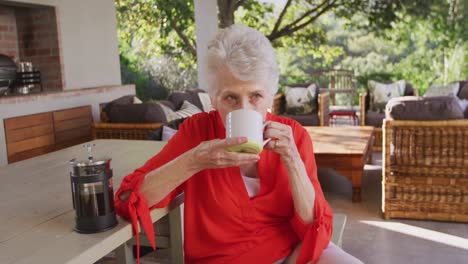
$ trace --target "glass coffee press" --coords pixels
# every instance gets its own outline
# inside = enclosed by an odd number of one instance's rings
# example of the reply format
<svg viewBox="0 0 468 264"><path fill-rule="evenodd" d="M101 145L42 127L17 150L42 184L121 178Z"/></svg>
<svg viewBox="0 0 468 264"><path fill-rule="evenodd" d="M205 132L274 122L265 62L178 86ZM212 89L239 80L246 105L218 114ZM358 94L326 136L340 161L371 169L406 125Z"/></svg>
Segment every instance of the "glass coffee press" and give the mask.
<svg viewBox="0 0 468 264"><path fill-rule="evenodd" d="M117 225L117 221L114 206L114 198L112 174L112 170L110 166L111 159L99 159L95 160L92 155L92 149L95 145L87 144L83 146L87 149L88 155L88 159L83 161L71 160L72 169L70 173L71 184L73 205L76 214L75 221L75 231L82 233L95 233L105 231Z"/></svg>

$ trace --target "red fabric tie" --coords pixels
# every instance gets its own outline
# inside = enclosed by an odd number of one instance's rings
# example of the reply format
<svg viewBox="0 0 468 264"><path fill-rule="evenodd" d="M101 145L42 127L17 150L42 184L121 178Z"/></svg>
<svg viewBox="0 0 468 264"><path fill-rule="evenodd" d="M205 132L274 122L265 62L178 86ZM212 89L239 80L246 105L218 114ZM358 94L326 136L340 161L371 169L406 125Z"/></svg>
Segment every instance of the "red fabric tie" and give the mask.
<svg viewBox="0 0 468 264"><path fill-rule="evenodd" d="M153 225L152 220L150 216L148 207L146 201L142 198L140 194L132 192L128 199L128 209L132 225L133 233L136 237L137 257L137 263L140 264L140 246L139 233L138 218L142 226L154 251L156 249L156 245Z"/></svg>

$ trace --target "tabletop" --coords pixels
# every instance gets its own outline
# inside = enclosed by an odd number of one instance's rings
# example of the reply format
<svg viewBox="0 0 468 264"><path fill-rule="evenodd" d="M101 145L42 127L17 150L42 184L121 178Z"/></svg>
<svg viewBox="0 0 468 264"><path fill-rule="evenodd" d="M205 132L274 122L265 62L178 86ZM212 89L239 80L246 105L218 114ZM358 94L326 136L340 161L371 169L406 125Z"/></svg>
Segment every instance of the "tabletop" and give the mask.
<svg viewBox="0 0 468 264"><path fill-rule="evenodd" d="M131 238L132 234L131 224L118 217L119 224L114 228L105 232L93 234L79 234L73 230L75 222L75 213L73 209L69 172L71 168L68 162L73 158L86 159L88 154L82 144L29 159L0 167L0 263L92 263L111 251ZM107 157L112 158L111 166L113 170L114 190L118 188L124 176L143 164L148 159L161 150L165 143L156 141L118 140L95 140L90 142L95 144L93 154L94 158ZM167 214L170 208L154 209L151 213L153 222Z"/></svg>
<svg viewBox="0 0 468 264"><path fill-rule="evenodd" d="M373 135L374 128L370 126L354 126L332 127L327 127L309 126L305 128L311 137L313 144L315 154L362 154L368 149L372 135Z"/></svg>

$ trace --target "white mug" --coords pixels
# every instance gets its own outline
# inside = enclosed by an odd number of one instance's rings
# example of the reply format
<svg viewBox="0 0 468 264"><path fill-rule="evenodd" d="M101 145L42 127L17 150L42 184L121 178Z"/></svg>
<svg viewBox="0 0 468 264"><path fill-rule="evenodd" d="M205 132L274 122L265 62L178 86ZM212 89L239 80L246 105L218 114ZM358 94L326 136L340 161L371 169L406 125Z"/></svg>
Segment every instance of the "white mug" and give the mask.
<svg viewBox="0 0 468 264"><path fill-rule="evenodd" d="M226 117L225 123L226 133L226 138L241 137L247 137L249 142L229 147L227 151L259 154L262 150L264 145L272 139L263 140L263 134L264 126L263 119L262 115L258 112L253 110L247 109L239 109L228 113Z"/></svg>

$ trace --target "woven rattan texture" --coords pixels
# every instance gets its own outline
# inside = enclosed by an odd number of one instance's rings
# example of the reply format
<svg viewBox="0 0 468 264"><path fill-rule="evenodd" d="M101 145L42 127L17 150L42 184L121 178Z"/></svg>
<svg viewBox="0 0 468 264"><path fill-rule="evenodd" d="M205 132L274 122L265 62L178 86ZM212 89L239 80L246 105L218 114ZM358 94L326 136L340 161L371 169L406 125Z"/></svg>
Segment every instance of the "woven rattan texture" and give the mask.
<svg viewBox="0 0 468 264"><path fill-rule="evenodd" d="M144 123L138 124L116 123L93 123L92 128L92 134L94 139L124 139L143 140L147 140L151 132L162 125L162 123Z"/></svg>
<svg viewBox="0 0 468 264"><path fill-rule="evenodd" d="M440 121L404 121L384 120L383 133L384 141L383 152L384 156L383 173L383 200L382 208L385 218L400 218L423 219L446 221L468 222L468 119L462 120Z"/></svg>

